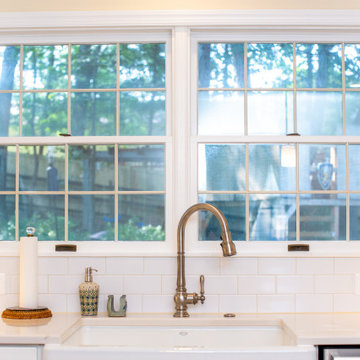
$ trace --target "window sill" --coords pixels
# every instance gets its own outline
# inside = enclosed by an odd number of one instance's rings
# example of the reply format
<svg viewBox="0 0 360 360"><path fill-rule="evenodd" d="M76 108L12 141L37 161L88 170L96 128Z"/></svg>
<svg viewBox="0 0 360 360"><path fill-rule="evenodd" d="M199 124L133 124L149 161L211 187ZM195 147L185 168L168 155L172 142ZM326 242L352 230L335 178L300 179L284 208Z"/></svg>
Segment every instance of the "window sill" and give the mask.
<svg viewBox="0 0 360 360"><path fill-rule="evenodd" d="M171 244L165 243L150 243L136 242L120 243L92 242L65 242L68 244L73 244L77 245L77 252L55 252L55 244L64 244L64 242L53 242L39 242L39 257L176 257L176 243L174 240ZM273 257L295 258L330 258L343 257L354 258L360 257L360 242L331 241L325 242L316 241L310 242L303 242L310 245L310 252L291 252L287 251L287 245L295 242L259 242L254 243L236 242L237 252L236 258ZM185 249L186 257L211 257L222 258L222 252L218 242L204 242L194 248ZM19 256L19 242L3 241L0 246L1 250L0 257L13 256Z"/></svg>

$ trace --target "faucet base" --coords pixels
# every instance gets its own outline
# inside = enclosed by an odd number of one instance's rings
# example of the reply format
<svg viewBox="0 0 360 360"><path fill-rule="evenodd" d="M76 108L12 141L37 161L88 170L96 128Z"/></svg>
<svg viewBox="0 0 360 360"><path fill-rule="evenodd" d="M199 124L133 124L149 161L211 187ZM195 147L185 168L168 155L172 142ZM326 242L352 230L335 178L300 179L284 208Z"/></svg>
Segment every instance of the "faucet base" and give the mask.
<svg viewBox="0 0 360 360"><path fill-rule="evenodd" d="M177 310L173 315L173 317L180 318L184 317L188 317L190 316L188 312L185 310Z"/></svg>

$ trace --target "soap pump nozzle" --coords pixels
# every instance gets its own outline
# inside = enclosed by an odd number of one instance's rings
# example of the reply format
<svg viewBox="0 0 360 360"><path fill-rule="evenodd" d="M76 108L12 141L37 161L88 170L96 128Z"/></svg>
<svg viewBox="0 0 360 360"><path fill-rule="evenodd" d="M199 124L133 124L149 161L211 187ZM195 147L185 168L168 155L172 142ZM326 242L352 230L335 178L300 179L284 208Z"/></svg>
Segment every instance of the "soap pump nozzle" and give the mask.
<svg viewBox="0 0 360 360"><path fill-rule="evenodd" d="M85 282L93 282L93 278L92 271L96 271L97 272L98 270L91 267L86 267L85 272Z"/></svg>

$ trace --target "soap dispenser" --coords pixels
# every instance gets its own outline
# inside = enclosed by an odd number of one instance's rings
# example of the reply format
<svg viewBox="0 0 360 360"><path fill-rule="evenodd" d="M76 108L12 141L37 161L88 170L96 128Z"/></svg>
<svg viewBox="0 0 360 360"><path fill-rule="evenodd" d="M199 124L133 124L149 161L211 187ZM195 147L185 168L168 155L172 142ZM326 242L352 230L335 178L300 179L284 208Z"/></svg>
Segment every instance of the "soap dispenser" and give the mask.
<svg viewBox="0 0 360 360"><path fill-rule="evenodd" d="M98 311L99 287L98 283L93 282L93 278L92 271L98 271L88 266L85 270L85 282L81 283L79 286L80 303L81 309L81 316L96 316Z"/></svg>

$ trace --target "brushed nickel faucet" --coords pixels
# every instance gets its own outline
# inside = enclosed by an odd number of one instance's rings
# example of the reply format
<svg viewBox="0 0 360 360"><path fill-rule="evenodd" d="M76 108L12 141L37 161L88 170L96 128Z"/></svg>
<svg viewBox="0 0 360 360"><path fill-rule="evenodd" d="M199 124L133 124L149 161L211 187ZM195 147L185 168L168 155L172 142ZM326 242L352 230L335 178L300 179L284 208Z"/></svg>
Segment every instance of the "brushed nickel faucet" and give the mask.
<svg viewBox="0 0 360 360"><path fill-rule="evenodd" d="M215 215L219 222L222 230L221 241L222 239L221 245L224 256L231 256L236 254L236 250L235 245L232 240L227 221L223 213L214 206L206 203L198 203L187 209L179 221L177 233L177 285L176 292L174 296L175 308L176 310L173 316L176 317L189 317L189 313L187 311L187 304L197 304L199 300L203 304L205 300L204 282L205 280L204 275L200 275L200 296L196 293L187 293L185 275L185 254L184 250L185 236L185 228L188 220L192 214L203 209L209 211Z"/></svg>

